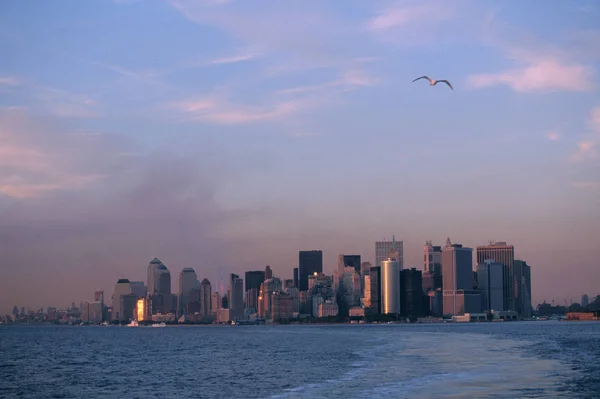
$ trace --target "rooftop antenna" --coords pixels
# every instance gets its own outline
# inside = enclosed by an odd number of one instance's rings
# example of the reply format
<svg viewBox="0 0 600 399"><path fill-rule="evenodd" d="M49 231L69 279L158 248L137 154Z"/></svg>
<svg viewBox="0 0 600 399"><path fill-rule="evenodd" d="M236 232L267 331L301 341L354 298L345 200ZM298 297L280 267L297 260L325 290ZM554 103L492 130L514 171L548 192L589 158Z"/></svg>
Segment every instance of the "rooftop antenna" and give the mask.
<svg viewBox="0 0 600 399"><path fill-rule="evenodd" d="M487 241L489 242L488 243L490 246L495 244L495 240L491 239Z"/></svg>

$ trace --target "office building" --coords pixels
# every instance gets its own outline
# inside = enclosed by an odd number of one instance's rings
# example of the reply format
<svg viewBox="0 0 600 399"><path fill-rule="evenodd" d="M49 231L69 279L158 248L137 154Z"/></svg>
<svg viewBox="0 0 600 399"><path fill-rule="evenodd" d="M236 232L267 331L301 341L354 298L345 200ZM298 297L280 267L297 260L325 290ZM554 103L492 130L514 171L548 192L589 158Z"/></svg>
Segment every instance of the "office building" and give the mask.
<svg viewBox="0 0 600 399"><path fill-rule="evenodd" d="M417 318L426 316L428 312L424 307L427 302L422 289L422 272L415 268L400 270L400 289L401 295L400 306L402 316L416 320ZM426 308L430 308L428 304Z"/></svg>
<svg viewBox="0 0 600 399"><path fill-rule="evenodd" d="M400 314L401 299L400 294L400 268L398 260L391 258L387 258L381 262L381 308L383 314Z"/></svg>
<svg viewBox="0 0 600 399"><path fill-rule="evenodd" d="M460 244L454 244L448 239L446 245L442 251L443 305L443 312L447 315L462 315L465 313L479 313L481 306L479 294L473 288L473 258L472 249L464 247Z"/></svg>
<svg viewBox="0 0 600 399"><path fill-rule="evenodd" d="M264 280L262 281L273 278L273 273L271 268L270 265L267 265L265 268L265 273Z"/></svg>
<svg viewBox="0 0 600 399"><path fill-rule="evenodd" d="M299 268L294 268L293 270L293 274L294 286L297 288L299 288Z"/></svg>
<svg viewBox="0 0 600 399"><path fill-rule="evenodd" d="M258 299L261 284L265 281L265 277L266 275L265 271L247 271L245 274L245 288L246 308L252 308L257 309Z"/></svg>
<svg viewBox="0 0 600 399"><path fill-rule="evenodd" d="M349 255L339 254L338 257L338 271L340 275L344 273L344 268L351 267L360 275L361 271L361 255Z"/></svg>
<svg viewBox="0 0 600 399"><path fill-rule="evenodd" d="M504 283L505 266L492 260L487 260L477 266L478 287L482 301L482 306L481 307L483 312L500 311L504 311Z"/></svg>
<svg viewBox="0 0 600 399"><path fill-rule="evenodd" d="M213 312L212 305L213 296L211 292L211 284L209 280L205 278L200 284L200 296L199 294L200 309L199 313L202 318L206 318L212 315ZM216 293L216 294L218 298L218 293Z"/></svg>
<svg viewBox="0 0 600 399"><path fill-rule="evenodd" d="M426 241L424 248L424 272L428 272L434 275L442 275L442 250L441 246L434 246L431 241ZM440 288L439 286L435 288Z"/></svg>
<svg viewBox="0 0 600 399"><path fill-rule="evenodd" d="M299 251L299 287L300 291L308 290L308 278L310 275L314 275L314 273L319 273L319 274L323 272L323 252L320 250L313 250L309 251Z"/></svg>
<svg viewBox="0 0 600 399"><path fill-rule="evenodd" d="M127 279L119 279L116 284L112 298L112 321L120 321L125 320L124 311L121 306L122 306L122 297L127 295L131 295L132 291L130 281Z"/></svg>
<svg viewBox="0 0 600 399"><path fill-rule="evenodd" d="M476 247L477 253L477 264L483 264L487 260L493 260L505 266L503 279L504 281L504 310L516 311L516 306L514 294L515 290L514 261L514 245L509 245L505 242L498 242L490 241L489 245L479 246ZM521 285L520 281L515 284Z"/></svg>
<svg viewBox="0 0 600 399"><path fill-rule="evenodd" d="M178 306L178 314L180 315L184 314L190 295L193 289L197 288L197 276L193 268L185 268L180 272L179 279Z"/></svg>
<svg viewBox="0 0 600 399"><path fill-rule="evenodd" d="M513 269L514 277L514 301L515 307L514 311L516 311L520 318L531 318L533 310L531 300L531 268L525 261L519 260L515 260Z"/></svg>
<svg viewBox="0 0 600 399"><path fill-rule="evenodd" d="M393 236L392 241L377 241L375 244L376 261L375 266L381 266L381 262L389 258L396 259L399 265L399 270L403 270L403 241L395 241L395 236Z"/></svg>
<svg viewBox="0 0 600 399"><path fill-rule="evenodd" d="M371 268L369 273L370 287L370 314L382 314L381 301L382 288L381 285L381 266L375 266Z"/></svg>

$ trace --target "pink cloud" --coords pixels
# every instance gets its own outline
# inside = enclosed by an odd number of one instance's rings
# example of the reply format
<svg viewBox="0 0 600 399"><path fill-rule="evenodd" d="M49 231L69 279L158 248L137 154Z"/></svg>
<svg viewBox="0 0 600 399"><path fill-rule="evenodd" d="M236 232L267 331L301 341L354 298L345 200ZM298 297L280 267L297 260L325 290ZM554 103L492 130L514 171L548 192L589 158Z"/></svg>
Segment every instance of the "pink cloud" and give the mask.
<svg viewBox="0 0 600 399"><path fill-rule="evenodd" d="M184 114L185 119L193 121L200 121L213 124L232 125L245 124L277 120L291 115L304 108L310 106L309 102L301 100L294 100L278 102L270 105L260 106L254 106L232 103L225 100L207 99L200 99L180 102L174 105L178 110Z"/></svg>
<svg viewBox="0 0 600 399"><path fill-rule="evenodd" d="M596 146L596 142L591 140L587 141L581 141L577 143L577 150L568 158L572 162L583 162L589 160L595 159L597 155Z"/></svg>
<svg viewBox="0 0 600 399"><path fill-rule="evenodd" d="M567 64L555 59L550 59L541 58L522 68L511 69L503 72L484 74L479 74L468 77L467 82L468 86L477 89L485 88L495 86L505 85L518 92L543 91L559 90L566 91L577 91L582 92L594 90L593 75L593 70L586 66L575 64Z"/></svg>
<svg viewBox="0 0 600 399"><path fill-rule="evenodd" d="M560 139L560 135L558 132L554 131L551 131L546 134L546 138L551 141L556 141Z"/></svg>

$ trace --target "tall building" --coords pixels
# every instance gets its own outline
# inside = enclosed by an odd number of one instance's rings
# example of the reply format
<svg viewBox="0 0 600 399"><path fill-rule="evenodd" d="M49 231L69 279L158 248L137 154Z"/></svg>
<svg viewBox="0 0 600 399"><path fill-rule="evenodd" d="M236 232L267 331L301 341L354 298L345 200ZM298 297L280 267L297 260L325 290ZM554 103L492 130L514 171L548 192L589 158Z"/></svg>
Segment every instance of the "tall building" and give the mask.
<svg viewBox="0 0 600 399"><path fill-rule="evenodd" d="M221 307L221 302L222 304L221 297L218 291L211 294L211 316L215 316L217 312Z"/></svg>
<svg viewBox="0 0 600 399"><path fill-rule="evenodd" d="M122 307L123 304L122 299L125 296L131 295L132 291L130 281L127 279L119 279L116 284L112 298L112 321L120 321L125 320L126 313Z"/></svg>
<svg viewBox="0 0 600 399"><path fill-rule="evenodd" d="M482 264L478 264L477 268L478 288L479 289L482 301L482 311L502 311L506 310L504 307L504 278L503 280L505 266L492 260L487 260Z"/></svg>
<svg viewBox="0 0 600 399"><path fill-rule="evenodd" d="M164 264L156 257L151 260L148 266L147 271L147 287L148 293L153 294L158 292L157 287L155 274L159 267Z"/></svg>
<svg viewBox="0 0 600 399"><path fill-rule="evenodd" d="M523 318L531 318L532 314L531 293L531 268L525 261L519 260L515 260L513 269L514 293L514 297L515 311Z"/></svg>
<svg viewBox="0 0 600 399"><path fill-rule="evenodd" d="M339 254L338 257L338 271L340 275L344 273L344 267L353 267L360 276L361 270L361 255L349 255Z"/></svg>
<svg viewBox="0 0 600 399"><path fill-rule="evenodd" d="M363 292L362 303L363 307L367 308L371 308L371 285L370 280L371 282L371 278L370 274L367 274L363 276Z"/></svg>
<svg viewBox="0 0 600 399"><path fill-rule="evenodd" d="M472 249L464 247L459 244L452 244L448 238L446 246L442 249L442 268L443 290L443 313L449 315L462 315L466 313L479 313L481 306L480 294L473 290L473 262Z"/></svg>
<svg viewBox="0 0 600 399"><path fill-rule="evenodd" d="M185 268L180 272L179 279L178 306L178 311L180 315L185 313L186 306L189 298L191 291L197 287L197 276L193 268Z"/></svg>
<svg viewBox="0 0 600 399"><path fill-rule="evenodd" d="M258 292L259 294L261 284L265 281L266 277L265 275L265 271L247 271L245 274L245 289L246 305L248 308L252 308L257 309L258 297Z"/></svg>
<svg viewBox="0 0 600 399"><path fill-rule="evenodd" d="M403 268L403 241L396 241L394 235L391 241L377 241L375 244L376 262L375 266L381 266L381 262L389 258L396 259L399 265L399 269L402 270Z"/></svg>
<svg viewBox="0 0 600 399"><path fill-rule="evenodd" d="M381 304L382 314L399 314L401 310L400 285L400 266L398 260L391 258L387 258L381 262Z"/></svg>
<svg viewBox="0 0 600 399"><path fill-rule="evenodd" d="M205 318L210 316L212 312L212 300L211 285L208 279L204 278L200 284L200 312L201 317Z"/></svg>
<svg viewBox="0 0 600 399"><path fill-rule="evenodd" d="M442 274L442 250L441 246L433 246L431 241L426 241L424 248L424 272L428 272L432 274Z"/></svg>
<svg viewBox="0 0 600 399"><path fill-rule="evenodd" d="M293 275L294 285L297 289L299 286L299 270L298 268L294 268L293 271Z"/></svg>
<svg viewBox="0 0 600 399"><path fill-rule="evenodd" d="M323 252L320 250L313 250L309 251L299 251L299 287L300 291L304 291L308 290L308 276L323 272Z"/></svg>
<svg viewBox="0 0 600 399"><path fill-rule="evenodd" d="M515 283L514 280L514 245L509 245L505 242L496 242L490 241L489 245L477 246L477 264L482 264L487 260L493 260L505 266L503 279L504 281L504 309L508 310L517 311L514 294ZM517 286L521 284L521 282L517 282Z"/></svg>
<svg viewBox="0 0 600 399"><path fill-rule="evenodd" d="M371 314L382 314L381 303L381 295L382 291L381 282L381 266L375 266L371 268L369 273L370 287L370 304L371 302L370 311Z"/></svg>
<svg viewBox="0 0 600 399"><path fill-rule="evenodd" d="M258 313L260 317L266 320L270 320L272 317L272 293L278 292L282 290L282 283L280 279L275 277L270 279L265 280L261 286L259 294L258 303Z"/></svg>
<svg viewBox="0 0 600 399"><path fill-rule="evenodd" d="M429 301L427 296L427 301L422 289L422 272L414 267L410 269L405 269L400 272L401 310L401 314L405 317L409 317L413 320L417 318L426 316L428 312L428 308L426 311L425 304Z"/></svg>
<svg viewBox="0 0 600 399"><path fill-rule="evenodd" d="M270 265L267 265L265 268L265 276L263 281L267 279L269 279L273 278L273 273L271 268Z"/></svg>
<svg viewBox="0 0 600 399"><path fill-rule="evenodd" d="M230 282L230 298L229 302L230 316L232 320L238 320L243 319L244 309L244 301L243 280L233 273Z"/></svg>
<svg viewBox="0 0 600 399"><path fill-rule="evenodd" d="M585 308L586 307L589 305L589 298L587 294L583 294L581 300L581 306Z"/></svg>

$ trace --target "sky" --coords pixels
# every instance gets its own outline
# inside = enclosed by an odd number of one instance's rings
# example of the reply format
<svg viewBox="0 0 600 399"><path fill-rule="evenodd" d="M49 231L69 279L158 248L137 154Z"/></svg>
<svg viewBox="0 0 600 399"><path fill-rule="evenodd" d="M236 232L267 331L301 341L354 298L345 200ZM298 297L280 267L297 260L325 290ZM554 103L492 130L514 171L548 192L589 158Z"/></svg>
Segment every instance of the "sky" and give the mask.
<svg viewBox="0 0 600 399"><path fill-rule="evenodd" d="M220 276L271 266L276 276L291 278L300 250L323 249L325 273L333 273L338 253L361 254L364 261L374 261L375 241L394 236L404 242L405 266L421 267L426 239L443 246L446 238L473 248L494 239L515 245L515 256L532 266L532 302L580 300L582 294L600 295L600 18L600 4L592 0L548 3L542 0L497 2L473 0L390 1L140 0L65 0L50 2L19 0L0 3L0 312L9 312L13 305L35 308L92 300L94 289L103 289L109 298L119 277L145 281L148 262L156 256L170 268L175 291L180 270L191 266L215 285ZM423 75L451 81L454 91L444 85L412 80Z"/></svg>

